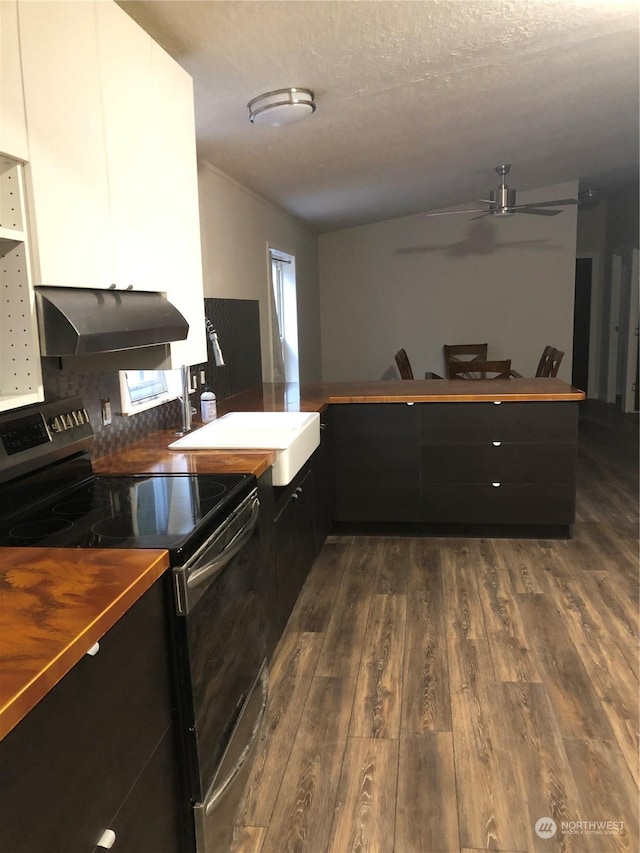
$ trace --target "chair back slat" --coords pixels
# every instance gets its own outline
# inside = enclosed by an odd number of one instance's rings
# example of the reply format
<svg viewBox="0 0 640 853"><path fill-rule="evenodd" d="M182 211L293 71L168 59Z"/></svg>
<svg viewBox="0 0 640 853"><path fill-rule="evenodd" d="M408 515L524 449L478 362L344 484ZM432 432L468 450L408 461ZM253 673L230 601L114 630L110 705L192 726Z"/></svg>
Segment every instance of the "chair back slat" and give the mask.
<svg viewBox="0 0 640 853"><path fill-rule="evenodd" d="M454 379L458 378L467 379L507 379L510 377L511 363L510 359L486 361L475 360L464 362L452 362L450 365L451 372L449 378Z"/></svg>

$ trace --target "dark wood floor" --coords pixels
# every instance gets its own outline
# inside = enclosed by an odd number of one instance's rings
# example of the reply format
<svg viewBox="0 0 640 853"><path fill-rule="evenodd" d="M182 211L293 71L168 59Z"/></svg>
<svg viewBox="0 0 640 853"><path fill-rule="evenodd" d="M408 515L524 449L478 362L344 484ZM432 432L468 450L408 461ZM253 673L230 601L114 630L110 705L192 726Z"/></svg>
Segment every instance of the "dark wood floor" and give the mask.
<svg viewBox="0 0 640 853"><path fill-rule="evenodd" d="M366 853L470 853L477 850L581 852L638 851L638 418L619 415L603 404L588 404L581 415L577 519L571 540L356 537L330 538L311 572L273 661L268 725L239 814L234 853ZM558 827L553 837L539 837L534 826L541 817L552 818Z"/></svg>

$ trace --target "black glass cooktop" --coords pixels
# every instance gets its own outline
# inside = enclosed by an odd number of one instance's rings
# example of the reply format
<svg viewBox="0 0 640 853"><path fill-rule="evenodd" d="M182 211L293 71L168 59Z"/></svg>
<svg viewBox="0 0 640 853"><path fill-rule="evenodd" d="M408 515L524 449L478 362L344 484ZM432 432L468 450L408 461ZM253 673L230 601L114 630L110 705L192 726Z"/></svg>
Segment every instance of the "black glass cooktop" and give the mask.
<svg viewBox="0 0 640 853"><path fill-rule="evenodd" d="M251 488L255 480L249 475L177 475L123 477L95 477L57 495L37 508L28 510L0 524L0 546L160 548L176 551L188 544L195 548L199 540L210 534Z"/></svg>

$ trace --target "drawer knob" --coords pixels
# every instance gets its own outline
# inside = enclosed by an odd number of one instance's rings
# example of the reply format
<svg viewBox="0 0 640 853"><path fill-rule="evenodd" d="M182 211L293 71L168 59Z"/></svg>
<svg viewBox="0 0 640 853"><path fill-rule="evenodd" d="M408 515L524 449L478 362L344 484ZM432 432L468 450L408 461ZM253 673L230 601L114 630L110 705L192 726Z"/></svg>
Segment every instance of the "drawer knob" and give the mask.
<svg viewBox="0 0 640 853"><path fill-rule="evenodd" d="M116 841L116 835L114 831L110 829L106 829L102 834L99 839L96 846L105 849L111 849Z"/></svg>
<svg viewBox="0 0 640 853"><path fill-rule="evenodd" d="M501 446L502 442L500 441L493 441L492 443L494 447L498 447Z"/></svg>
<svg viewBox="0 0 640 853"><path fill-rule="evenodd" d="M93 657L94 656L98 653L100 649L100 645L99 642L97 642L89 648L86 653L88 655Z"/></svg>
<svg viewBox="0 0 640 853"><path fill-rule="evenodd" d="M495 488L499 488L501 485L501 483L499 482L492 482L491 485Z"/></svg>

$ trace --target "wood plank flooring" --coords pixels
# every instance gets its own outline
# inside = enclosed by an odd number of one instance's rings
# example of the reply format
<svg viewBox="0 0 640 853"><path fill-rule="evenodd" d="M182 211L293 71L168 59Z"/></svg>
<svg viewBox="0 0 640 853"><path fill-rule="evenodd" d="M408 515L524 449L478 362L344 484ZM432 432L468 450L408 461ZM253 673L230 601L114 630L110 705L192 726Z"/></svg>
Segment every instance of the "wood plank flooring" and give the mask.
<svg viewBox="0 0 640 853"><path fill-rule="evenodd" d="M490 850L510 853L570 851L596 853L640 850L638 827L638 418L622 416L603 404L588 404L581 410L577 519L571 540L357 537L330 537L309 576L272 663L269 721L238 815L233 853L475 853ZM555 821L555 835L537 835L535 826L540 817Z"/></svg>

